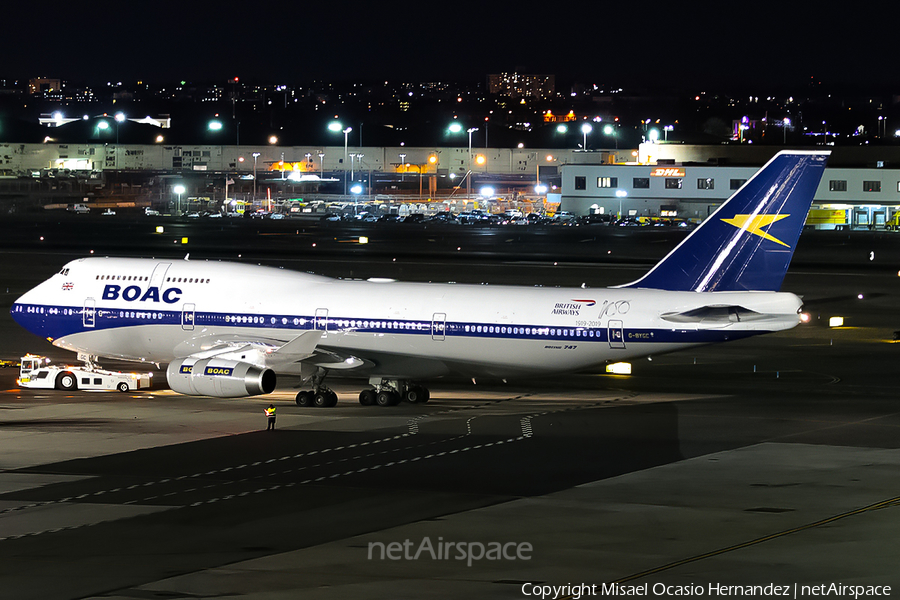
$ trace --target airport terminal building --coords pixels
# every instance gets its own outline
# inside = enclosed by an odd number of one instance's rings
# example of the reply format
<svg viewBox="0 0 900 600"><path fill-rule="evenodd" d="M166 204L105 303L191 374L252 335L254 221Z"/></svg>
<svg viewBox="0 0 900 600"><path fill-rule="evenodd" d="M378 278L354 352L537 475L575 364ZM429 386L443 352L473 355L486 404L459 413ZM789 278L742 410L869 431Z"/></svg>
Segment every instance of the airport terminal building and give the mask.
<svg viewBox="0 0 900 600"><path fill-rule="evenodd" d="M644 144L639 151L639 164L570 164L562 167L561 209L579 215L594 213L615 214L624 217L673 217L701 221L739 188L780 148L769 147L699 146ZM900 157L894 149L862 148L837 148L818 188L808 223L822 229L895 227L894 216L900 217Z"/></svg>
<svg viewBox="0 0 900 600"><path fill-rule="evenodd" d="M478 198L489 185L494 198L556 209L579 215L598 213L635 217L658 217L703 220L780 150L780 146L660 144L647 142L636 149L577 150L528 148L276 146L60 143L50 141L40 144L0 143L0 199L39 194L48 202L74 202L107 195L124 201L143 194L145 205L174 201L177 183L186 185L186 196L278 198L296 196L349 197L344 181L363 183L362 199L389 201L398 194L405 201L425 202L450 196L463 199ZM900 148L885 146L836 146L819 187L808 222L818 228L900 228Z"/></svg>

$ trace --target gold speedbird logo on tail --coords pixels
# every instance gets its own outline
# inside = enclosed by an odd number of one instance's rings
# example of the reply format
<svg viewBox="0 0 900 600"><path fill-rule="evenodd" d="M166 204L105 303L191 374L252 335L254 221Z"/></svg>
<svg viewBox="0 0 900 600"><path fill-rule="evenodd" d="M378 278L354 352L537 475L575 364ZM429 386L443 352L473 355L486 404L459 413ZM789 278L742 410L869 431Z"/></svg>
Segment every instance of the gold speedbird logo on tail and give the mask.
<svg viewBox="0 0 900 600"><path fill-rule="evenodd" d="M775 215L761 215L737 214L732 218L721 220L735 227L779 244L786 247L790 247L787 244L771 235L763 229L775 222L790 216L789 214Z"/></svg>

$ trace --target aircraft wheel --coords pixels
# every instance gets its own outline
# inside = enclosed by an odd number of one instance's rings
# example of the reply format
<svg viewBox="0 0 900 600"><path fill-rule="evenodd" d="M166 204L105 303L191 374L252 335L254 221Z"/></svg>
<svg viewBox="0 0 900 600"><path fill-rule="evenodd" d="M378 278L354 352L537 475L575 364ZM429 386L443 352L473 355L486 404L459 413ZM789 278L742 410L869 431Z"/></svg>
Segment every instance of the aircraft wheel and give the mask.
<svg viewBox="0 0 900 600"><path fill-rule="evenodd" d="M56 387L61 390L72 391L77 389L77 378L72 372L63 372L58 375L56 381Z"/></svg>
<svg viewBox="0 0 900 600"><path fill-rule="evenodd" d="M411 403L424 403L428 401L428 390L421 386L411 386L406 389L405 400Z"/></svg>
<svg viewBox="0 0 900 600"><path fill-rule="evenodd" d="M395 392L384 390L377 393L376 398L376 404L379 406L392 406L396 405L399 401L399 397Z"/></svg>
<svg viewBox="0 0 900 600"><path fill-rule="evenodd" d="M310 391L300 391L296 396L296 405L303 407L308 407L313 405L315 394Z"/></svg>
<svg viewBox="0 0 900 600"><path fill-rule="evenodd" d="M120 382L117 386L117 390L120 392L128 392L130 388L129 389L129 385L125 382Z"/></svg>
<svg viewBox="0 0 900 600"><path fill-rule="evenodd" d="M360 392L359 397L359 403L364 406L373 406L376 402L376 391L373 389L365 389Z"/></svg>
<svg viewBox="0 0 900 600"><path fill-rule="evenodd" d="M337 401L337 394L330 390L324 390L316 393L314 396L314 403L316 407L332 407L336 405Z"/></svg>

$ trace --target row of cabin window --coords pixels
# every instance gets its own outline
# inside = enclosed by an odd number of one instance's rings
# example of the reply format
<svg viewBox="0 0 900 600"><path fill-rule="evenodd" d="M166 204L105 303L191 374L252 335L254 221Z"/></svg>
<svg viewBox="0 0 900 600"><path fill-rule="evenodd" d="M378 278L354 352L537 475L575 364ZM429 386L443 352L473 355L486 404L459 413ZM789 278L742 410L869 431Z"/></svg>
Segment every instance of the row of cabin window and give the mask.
<svg viewBox="0 0 900 600"><path fill-rule="evenodd" d="M150 277L144 276L107 275L97 275L95 280L126 281L148 281ZM167 277L166 282L169 283L210 283L210 278Z"/></svg>

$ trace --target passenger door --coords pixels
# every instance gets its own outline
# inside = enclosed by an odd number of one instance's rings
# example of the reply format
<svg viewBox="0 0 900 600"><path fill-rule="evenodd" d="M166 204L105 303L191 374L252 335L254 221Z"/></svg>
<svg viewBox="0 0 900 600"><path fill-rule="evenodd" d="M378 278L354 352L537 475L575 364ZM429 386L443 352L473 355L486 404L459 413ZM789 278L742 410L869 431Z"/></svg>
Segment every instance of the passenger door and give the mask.
<svg viewBox="0 0 900 600"><path fill-rule="evenodd" d="M191 303L185 303L183 306L181 324L183 330L190 331L194 330L195 310L195 304Z"/></svg>
<svg viewBox="0 0 900 600"><path fill-rule="evenodd" d="M623 323L621 320L610 320L608 323L608 339L610 348L615 349L625 349L625 345Z"/></svg>
<svg viewBox="0 0 900 600"><path fill-rule="evenodd" d="M95 328L96 302L94 298L86 298L84 302L82 314L83 316L83 323L84 327Z"/></svg>
<svg viewBox="0 0 900 600"><path fill-rule="evenodd" d="M327 334L328 318L328 308L318 308L315 312L315 320L314 324L315 330L325 332L322 337L324 338Z"/></svg>
<svg viewBox="0 0 900 600"><path fill-rule="evenodd" d="M444 341L446 333L446 313L434 313L432 322L431 331L432 339L436 341Z"/></svg>
<svg viewBox="0 0 900 600"><path fill-rule="evenodd" d="M149 287L156 287L161 293L166 273L171 264L172 263L158 263L155 267L151 275Z"/></svg>

